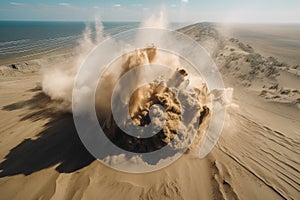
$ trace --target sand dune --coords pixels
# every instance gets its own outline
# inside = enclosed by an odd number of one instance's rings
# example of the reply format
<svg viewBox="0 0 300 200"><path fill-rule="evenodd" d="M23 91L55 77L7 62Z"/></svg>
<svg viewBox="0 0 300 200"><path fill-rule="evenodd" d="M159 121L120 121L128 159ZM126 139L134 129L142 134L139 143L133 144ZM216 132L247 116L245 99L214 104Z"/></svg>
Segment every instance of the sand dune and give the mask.
<svg viewBox="0 0 300 200"><path fill-rule="evenodd" d="M229 107L225 125L219 142L210 154L201 160L192 152L185 154L177 161L168 167L158 171L144 174L128 174L110 169L94 159L87 151L78 138L71 114L59 109L60 101L54 101L42 92L40 85L42 80L41 71L45 67L53 63L62 62L73 57L66 56L51 59L30 61L12 66L1 66L0 83L1 96L0 101L0 139L0 170L0 199L187 199L300 199L300 165L299 161L300 145L300 108L299 69L287 64L281 64L279 60L260 55L252 44L247 45L234 38L221 34L215 25L205 23L185 27L180 31L192 37L205 47L212 56L219 67L226 86L234 88L234 102L236 106Z"/></svg>
<svg viewBox="0 0 300 200"><path fill-rule="evenodd" d="M226 27L222 26L217 29L226 35L231 35L231 37L237 38L243 42L251 44L255 49L255 51L267 57L274 56L282 61L291 65L295 65L299 64L299 58L298 54L300 48L299 37L300 28L299 24L231 24Z"/></svg>

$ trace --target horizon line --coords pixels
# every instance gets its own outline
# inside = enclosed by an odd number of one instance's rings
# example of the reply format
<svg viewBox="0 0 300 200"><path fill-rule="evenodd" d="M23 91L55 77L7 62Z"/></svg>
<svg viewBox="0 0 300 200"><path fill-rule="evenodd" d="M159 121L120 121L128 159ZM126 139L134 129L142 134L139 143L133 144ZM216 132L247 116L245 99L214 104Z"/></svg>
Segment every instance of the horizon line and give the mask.
<svg viewBox="0 0 300 200"><path fill-rule="evenodd" d="M295 24L300 25L300 22L258 22L231 22L213 21L191 21L187 22L179 21L172 21L168 23L172 23L191 24L201 23L205 23L222 24ZM33 20L7 19L3 19L5 20L0 19L0 22L76 22L85 23L90 22L94 22L94 20ZM128 20L103 20L100 22L104 22L104 23L109 22L113 22L132 23L140 23L144 21Z"/></svg>

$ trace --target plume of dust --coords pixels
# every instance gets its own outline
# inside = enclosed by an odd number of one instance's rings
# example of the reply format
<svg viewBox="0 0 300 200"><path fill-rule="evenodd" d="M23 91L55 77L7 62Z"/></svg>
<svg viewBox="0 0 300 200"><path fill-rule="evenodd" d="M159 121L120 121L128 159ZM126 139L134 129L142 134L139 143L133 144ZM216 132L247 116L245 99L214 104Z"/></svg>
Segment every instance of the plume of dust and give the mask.
<svg viewBox="0 0 300 200"><path fill-rule="evenodd" d="M141 126L149 120L150 107L153 105L153 115L151 119L155 130L159 130L160 137L149 143L146 139L141 145L135 145L135 141L132 141L131 138L124 139L120 131L118 131L118 125L114 122L115 118L109 113L103 113L103 107L109 107L111 100L109 94L107 99L103 99L103 93L104 87L98 89L96 95L96 110L101 112L98 116L99 121L103 124L103 128L110 134L106 135L115 142L122 145L122 148L129 149L137 149L141 150L145 146L149 149L154 149L158 146L172 142L173 147L178 150L185 146L182 142L186 143L196 131L199 125L196 119L199 117L198 109L201 109L201 118L204 120L209 119L205 116L209 114L209 110L201 98L207 98L206 86L197 86L197 88L187 88L189 80L187 71L183 68L179 69L180 65L178 58L174 59L179 62L173 65L168 59L172 60L174 55L157 49L154 46L142 49L138 49L132 52L127 53L121 58L122 62L121 68L119 78L132 69L149 64L157 64L165 66L172 69L177 72L168 77L160 78L138 88L139 81L150 74L141 70L136 73L132 73L128 79L131 82L122 83L118 83L122 86L126 85L126 87L119 87L117 99L125 99L121 102L113 105L117 107L116 110L125 110L121 108L129 108L129 113L125 112L118 113L119 122L124 125L133 124ZM109 82L109 80L114 80L111 73L107 73L102 82L105 83L105 89L113 90L112 89L116 82ZM167 122L163 127L164 118L163 111L154 104L165 105ZM185 115L185 119L181 124L181 116ZM137 88L134 93L130 94L130 90ZM141 134L149 134L141 129ZM174 132L180 134L177 138ZM118 66L111 66L114 69ZM111 83L110 87L107 83Z"/></svg>
<svg viewBox="0 0 300 200"><path fill-rule="evenodd" d="M167 28L168 26L168 21L165 16L165 13L162 9L159 14L159 16L153 15L151 15L149 19L147 19L143 22L141 23L140 28Z"/></svg>
<svg viewBox="0 0 300 200"><path fill-rule="evenodd" d="M93 34L90 25L87 24L81 38L77 42L78 44L75 48L74 52L75 56L73 55L68 58L58 63L45 70L43 74L42 87L43 92L49 96L52 100L59 101L63 103L63 109L66 111L71 111L72 92L73 88L74 82L75 77L80 66L86 57L93 48L105 38L103 32L103 27L101 22L97 17L95 20L95 38L93 41L92 36Z"/></svg>
<svg viewBox="0 0 300 200"><path fill-rule="evenodd" d="M74 51L75 56L73 56L67 59L57 63L44 71L43 75L42 86L43 92L49 96L52 100L56 100L62 102L65 110L70 111L71 109L72 91L75 77L79 68L81 64L92 49L99 43L104 40L103 26L99 18L95 18L95 24L94 31L95 29L94 41L92 35L92 30L89 24L87 24L82 36L78 41L78 44ZM154 15L141 24L141 27L150 27L163 28L167 27L167 21L164 16L164 12L161 12L158 18ZM124 73L128 70L127 68Z"/></svg>
<svg viewBox="0 0 300 200"><path fill-rule="evenodd" d="M58 63L45 70L43 74L42 87L43 92L49 96L53 100L59 101L64 104L64 110L71 111L72 96L72 92L74 84L74 80L78 70L80 66L86 57L93 48L99 43L105 39L103 31L103 27L101 22L99 18L95 18L95 24L94 31L95 29L94 40L92 37L93 33L91 28L89 24L87 24L82 36L78 41L78 44L74 51L75 56L69 58ZM166 28L168 25L168 23L163 12L161 11L158 17L154 15L148 19L141 23L140 28L148 27L157 28ZM166 62L174 62L175 59L170 59L162 57L161 59L165 59L164 63L167 64ZM122 73L125 73L130 69L128 68ZM146 36L141 36L141 38ZM143 75L139 76L142 77Z"/></svg>
<svg viewBox="0 0 300 200"><path fill-rule="evenodd" d="M108 137L125 146L121 146L131 149L133 144L131 140L125 141L119 141L121 137L110 110L111 95L103 95L104 88L108 93L112 91L115 85L120 78L129 71L134 68L145 65L152 64L162 65L185 74L178 77L176 72L170 79L166 80L170 87L170 91L167 89L160 92L156 89L162 90L163 86L154 82L137 89L131 97L130 88L136 88L140 81L146 78L151 72L139 70L137 73L132 73L128 79L131 81L126 83L126 87L118 87L121 89L116 92L120 98L125 101L120 104L113 105L121 108L115 108L120 111L122 107L129 108L130 116L127 116L127 112L119 112L121 124L128 124L132 123L140 125L143 124L149 113L150 107L156 101L169 102L167 107L168 123L160 133L163 133L164 139L155 142L159 144L169 142L176 136L169 130L177 129L181 133L188 131L197 131L198 124L188 122L196 122L194 113L186 110L178 104L176 99L171 91L175 88L178 89L181 87L180 94L186 96L185 100L185 104L201 108L203 115L208 115L209 109L205 106L208 100L206 86L204 83L197 86L196 98L189 94L194 88L187 84L190 78L184 69L180 69L182 66L179 56L159 49L155 47L156 43L145 48L136 50L125 54L120 58L121 62L112 63L111 69L120 69L105 73L102 80L101 87L97 89L96 96L96 110L101 112L97 117L105 130L110 133ZM154 15L140 25L140 28L155 28L160 29L167 28L168 24L162 11L158 17ZM142 30L137 36L136 40L142 41L137 44L143 44L144 38L147 37L148 41L155 37L156 41L164 36L163 34L145 35ZM173 113L173 108L178 112L185 113L186 118L190 120L184 125L180 126L180 122L178 113ZM159 116L163 116L160 111L159 108L155 107L157 117L154 113L153 124L160 124L164 120L154 120ZM181 148L180 142L175 142L174 147ZM150 149L155 147L148 144L142 144ZM208 117L202 116L204 122L210 119ZM186 134L185 137L189 137L190 134ZM118 74L114 74L117 70ZM103 110L108 111L103 113Z"/></svg>
<svg viewBox="0 0 300 200"><path fill-rule="evenodd" d="M106 74L107 81L103 82L108 90L112 90L115 84L113 80L117 80L121 78L125 74L132 69L139 66L150 64L156 64L165 66L169 66L175 70L180 66L179 57L175 55L169 53L165 53L161 51L157 51L157 47L153 46L157 44L145 44L144 41L145 37L149 37L149 42L153 38L157 39L163 37L161 34L145 35L143 31L137 33L136 40L136 47L140 44L144 45L143 47L149 46L146 48L141 49L136 49L135 51L127 53L122 56L121 63L117 63L113 64L122 66L120 70L119 74L114 74L111 71L110 74ZM154 14L140 24L139 28L143 29L144 28L163 29L168 27L168 21L163 10L161 10L158 16ZM142 80L151 72L145 71L139 71L139 73L134 75L131 82L127 84L129 84L127 89L125 88L120 92L122 96L128 96L128 89L136 86ZM105 99L102 105L102 109L105 110L110 107L109 103L105 103L110 101L109 96L102 93L102 98ZM113 68L118 68L118 66L113 66ZM97 101L101 102L101 98ZM105 96L108 98L103 98Z"/></svg>

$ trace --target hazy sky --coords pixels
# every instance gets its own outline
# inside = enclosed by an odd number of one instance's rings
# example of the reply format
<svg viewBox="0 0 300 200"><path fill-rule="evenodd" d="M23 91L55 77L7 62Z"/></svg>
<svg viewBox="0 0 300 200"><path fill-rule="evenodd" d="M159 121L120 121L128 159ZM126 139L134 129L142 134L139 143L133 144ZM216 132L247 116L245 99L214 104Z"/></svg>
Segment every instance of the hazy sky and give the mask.
<svg viewBox="0 0 300 200"><path fill-rule="evenodd" d="M300 0L253 0L249 1L235 0L115 0L111 1L105 0L72 0L67 1L61 0L32 0L22 1L24 0L14 1L0 0L0 20L45 20L52 21L56 20L73 21L81 21L92 20L96 15L105 21L140 21L154 13L159 13L159 9L163 9L167 14L169 21L181 21L188 22L205 21L228 22L258 22L262 23L269 22L285 22L300 23Z"/></svg>

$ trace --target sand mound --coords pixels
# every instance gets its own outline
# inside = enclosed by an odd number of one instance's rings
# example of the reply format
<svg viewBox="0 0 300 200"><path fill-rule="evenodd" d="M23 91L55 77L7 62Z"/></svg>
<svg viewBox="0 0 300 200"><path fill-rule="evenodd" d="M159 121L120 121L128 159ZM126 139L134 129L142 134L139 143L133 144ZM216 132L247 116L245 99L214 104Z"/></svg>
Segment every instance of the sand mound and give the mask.
<svg viewBox="0 0 300 200"><path fill-rule="evenodd" d="M199 42L212 56L227 82L231 82L238 87L244 88L245 87L252 91L256 92L258 96L262 97L268 101L271 101L281 103L288 103L299 107L299 102L300 96L298 92L300 83L299 80L300 70L299 65L290 65L280 61L273 56L265 57L260 54L250 45L246 44L235 38L230 37L230 35L222 34L222 27L215 24L207 24L203 23L195 26L189 26L179 30L189 35ZM275 87L278 89L271 89Z"/></svg>
<svg viewBox="0 0 300 200"><path fill-rule="evenodd" d="M37 72L41 67L40 62L39 64L38 60L32 60L34 61L29 61L21 63L15 63L8 65L4 65L0 66L0 76L7 77L15 76L20 75L25 73L25 74Z"/></svg>

